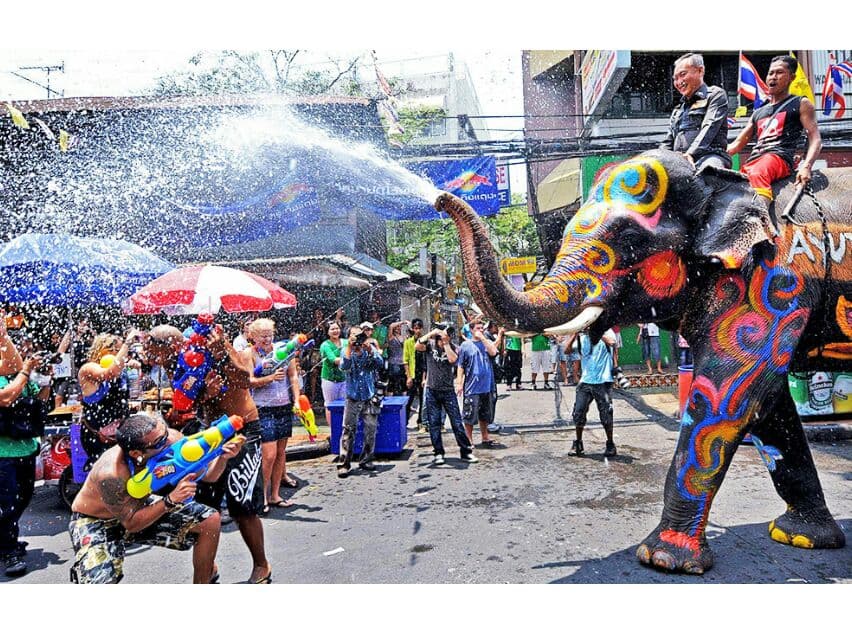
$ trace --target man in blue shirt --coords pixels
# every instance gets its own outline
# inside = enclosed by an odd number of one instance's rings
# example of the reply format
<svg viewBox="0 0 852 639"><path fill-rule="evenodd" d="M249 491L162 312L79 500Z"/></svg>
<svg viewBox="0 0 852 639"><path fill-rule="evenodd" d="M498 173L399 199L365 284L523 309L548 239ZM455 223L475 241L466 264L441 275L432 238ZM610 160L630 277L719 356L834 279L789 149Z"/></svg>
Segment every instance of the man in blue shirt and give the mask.
<svg viewBox="0 0 852 639"><path fill-rule="evenodd" d="M611 349L617 340L612 330L607 330L599 341L593 346L587 333L583 332L578 335L579 340L582 374L576 392L576 397L572 417L575 427L576 437L571 448L577 456L582 456L584 452L582 437L587 415L592 399L596 402L601 422L607 437L604 457L614 457L617 453L613 439L612 374L613 363Z"/></svg>
<svg viewBox="0 0 852 639"><path fill-rule="evenodd" d="M346 397L340 446L340 454L337 466L338 477L343 478L348 477L352 455L352 445L359 418L363 415L364 431L364 440L362 453L358 463L361 469L371 471L375 469L372 459L374 454L377 424L377 419L381 408L380 403L374 402L375 390L375 374L383 365L382 355L368 334L364 333L360 327L352 327L348 343L341 353L342 359L340 367L346 374Z"/></svg>
<svg viewBox="0 0 852 639"><path fill-rule="evenodd" d="M494 407L491 394L494 383L493 369L490 358L495 356L497 352L496 341L489 340L484 334L484 323L480 318L470 322L471 338L463 342L459 348L457 364L456 390L457 394L463 394L463 413L462 418L469 440L473 442L473 423L478 420L480 427L483 447L494 447L494 442L490 438L488 426L493 421ZM496 340L502 339L502 327Z"/></svg>

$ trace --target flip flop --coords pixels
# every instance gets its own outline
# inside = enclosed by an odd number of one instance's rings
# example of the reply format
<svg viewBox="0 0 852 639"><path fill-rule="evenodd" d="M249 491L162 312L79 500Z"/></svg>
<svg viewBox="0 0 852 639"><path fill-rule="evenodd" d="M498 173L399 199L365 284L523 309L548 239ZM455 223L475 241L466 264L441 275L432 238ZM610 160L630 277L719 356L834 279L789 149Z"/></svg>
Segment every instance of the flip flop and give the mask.
<svg viewBox="0 0 852 639"><path fill-rule="evenodd" d="M290 488L297 488L299 484L298 485L298 480L294 480L290 481L290 477L285 477L282 481L282 485L287 487Z"/></svg>
<svg viewBox="0 0 852 639"><path fill-rule="evenodd" d="M287 508L295 506L295 502L291 500L281 500L276 502L270 502L267 507Z"/></svg>
<svg viewBox="0 0 852 639"><path fill-rule="evenodd" d="M261 584L271 584L272 582L272 572L270 569L270 572L264 577L249 583L251 583L256 585Z"/></svg>
<svg viewBox="0 0 852 639"><path fill-rule="evenodd" d="M260 512L260 516L263 517L269 514L270 510L270 505L266 503L263 507L262 511Z"/></svg>

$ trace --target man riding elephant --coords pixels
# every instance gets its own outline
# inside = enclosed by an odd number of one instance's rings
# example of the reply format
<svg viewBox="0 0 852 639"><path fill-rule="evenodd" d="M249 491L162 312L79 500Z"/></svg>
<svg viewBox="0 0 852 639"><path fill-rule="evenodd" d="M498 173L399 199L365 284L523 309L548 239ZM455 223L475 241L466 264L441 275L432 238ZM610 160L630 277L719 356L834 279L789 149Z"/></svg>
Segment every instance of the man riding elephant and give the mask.
<svg viewBox="0 0 852 639"><path fill-rule="evenodd" d="M638 546L639 561L662 569L700 574L712 566L713 557L704 533L710 510L736 448L749 432L765 446L777 449L771 475L777 491L787 504L786 512L770 524L771 539L800 547L835 548L845 545L845 536L828 511L803 430L787 386L788 370L839 370L852 359L852 222L849 215L852 170L829 169L813 174L813 197L798 203L797 224L786 223L776 237L764 208L753 202L753 192L742 174L710 166L697 174L683 154L657 149L610 168L594 185L586 202L568 223L561 248L547 277L530 292L517 292L502 278L484 226L466 203L446 193L438 197L435 207L449 213L458 227L467 283L481 310L501 324L522 333L572 333L587 329L594 344L611 326L653 321L670 330L680 329L693 348L694 375L674 457L665 483L663 516L658 527ZM785 205L795 189L791 179L779 184L778 205Z"/></svg>

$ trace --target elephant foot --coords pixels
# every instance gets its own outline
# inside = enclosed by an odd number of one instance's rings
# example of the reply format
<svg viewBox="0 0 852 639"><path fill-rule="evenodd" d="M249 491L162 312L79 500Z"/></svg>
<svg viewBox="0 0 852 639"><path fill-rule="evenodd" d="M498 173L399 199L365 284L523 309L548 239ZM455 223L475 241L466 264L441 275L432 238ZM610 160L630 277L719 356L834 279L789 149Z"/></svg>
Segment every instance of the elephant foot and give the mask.
<svg viewBox="0 0 852 639"><path fill-rule="evenodd" d="M769 523L769 532L772 539L777 542L801 548L841 548L845 546L845 536L842 530L831 516L827 509L810 515L805 515L788 508L787 512Z"/></svg>
<svg viewBox="0 0 852 639"><path fill-rule="evenodd" d="M713 566L713 555L703 534L692 536L668 528L658 527L637 547L637 558L643 564L665 571L700 575Z"/></svg>

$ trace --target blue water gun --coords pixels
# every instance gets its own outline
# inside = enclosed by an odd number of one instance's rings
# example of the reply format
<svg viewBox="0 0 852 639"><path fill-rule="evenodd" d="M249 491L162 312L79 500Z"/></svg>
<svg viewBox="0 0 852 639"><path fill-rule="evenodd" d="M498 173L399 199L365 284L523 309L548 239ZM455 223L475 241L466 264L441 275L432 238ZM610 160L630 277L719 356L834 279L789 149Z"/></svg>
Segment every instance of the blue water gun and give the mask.
<svg viewBox="0 0 852 639"><path fill-rule="evenodd" d="M301 351L310 349L315 343L313 339L308 339L305 334L297 334L292 340L279 342L274 344L272 349L253 370L256 377L270 375L280 368L285 366Z"/></svg>
<svg viewBox="0 0 852 639"><path fill-rule="evenodd" d="M173 407L180 412L187 412L192 410L197 399L204 387L205 378L210 371L217 368L217 364L206 345L207 339L214 327L214 319L212 314L200 314L184 333L187 341L179 356L173 379ZM227 389L223 385L222 392Z"/></svg>
<svg viewBox="0 0 852 639"><path fill-rule="evenodd" d="M126 487L128 494L134 498L141 499L168 486L175 486L185 477L191 473L197 473L222 454L224 444L236 436L245 424L240 416L227 416L223 415L206 429L177 441L147 461L146 465L127 480Z"/></svg>

